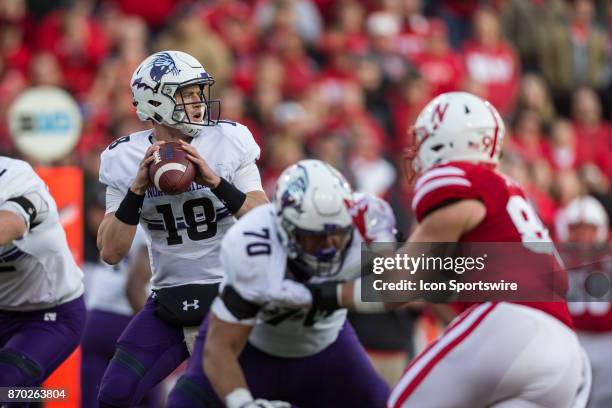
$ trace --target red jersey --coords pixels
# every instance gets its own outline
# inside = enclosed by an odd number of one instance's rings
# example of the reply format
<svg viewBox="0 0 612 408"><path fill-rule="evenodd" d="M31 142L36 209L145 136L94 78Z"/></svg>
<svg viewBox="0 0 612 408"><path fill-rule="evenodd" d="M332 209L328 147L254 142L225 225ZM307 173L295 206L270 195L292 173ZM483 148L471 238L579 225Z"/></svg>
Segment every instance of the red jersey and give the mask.
<svg viewBox="0 0 612 408"><path fill-rule="evenodd" d="M517 54L509 43L502 42L493 47L485 47L475 42L467 42L464 47L463 54L467 72L469 76L485 87L486 93L486 99L497 108L502 117L507 116L513 109L518 89L519 81L521 74Z"/></svg>
<svg viewBox="0 0 612 408"><path fill-rule="evenodd" d="M596 127L590 129L575 122L573 125L576 136L577 145L576 146L576 167L579 167L587 163L592 162L598 166L605 176L609 178L612 174L612 154L610 151L611 131L607 124L603 123Z"/></svg>
<svg viewBox="0 0 612 408"><path fill-rule="evenodd" d="M570 293L568 306L576 329L589 332L599 333L612 331L612 306L611 302L599 301L579 301L593 299L583 292L587 278L596 274L605 274L610 280L612 277L612 263L609 257L609 250L601 254L585 254L580 257L573 257L567 261L569 278L571 283L571 288L582 293ZM569 257L564 256L564 260Z"/></svg>
<svg viewBox="0 0 612 408"><path fill-rule="evenodd" d="M414 64L431 87L434 96L447 92L451 92L460 89L460 85L463 79L464 71L461 59L451 51L442 55L438 55L423 53L414 58Z"/></svg>
<svg viewBox="0 0 612 408"><path fill-rule="evenodd" d="M486 206L486 216L478 226L460 238L459 242L550 242L548 232L526 198L522 189L516 182L487 166L464 162L453 162L447 164L436 166L424 173L416 182L412 204L412 208L419 222L423 220L428 214L448 203L463 199L475 199L480 201ZM566 302L513 302L538 309L555 317L570 327L573 327ZM564 287L568 286L565 271L558 269L559 273L564 275L557 277ZM515 273L529 273L529 271L517 268Z"/></svg>

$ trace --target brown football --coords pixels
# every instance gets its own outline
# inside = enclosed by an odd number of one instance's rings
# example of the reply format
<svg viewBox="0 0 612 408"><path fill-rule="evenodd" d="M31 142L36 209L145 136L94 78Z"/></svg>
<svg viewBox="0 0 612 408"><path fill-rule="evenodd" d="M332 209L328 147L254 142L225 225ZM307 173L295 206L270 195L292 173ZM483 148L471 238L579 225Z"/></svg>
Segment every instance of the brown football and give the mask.
<svg viewBox="0 0 612 408"><path fill-rule="evenodd" d="M158 151L154 153L155 158L149 167L149 178L156 188L168 194L178 194L187 190L194 181L196 173L194 164L188 159L185 151L180 148L180 144L175 142L167 142L162 145Z"/></svg>

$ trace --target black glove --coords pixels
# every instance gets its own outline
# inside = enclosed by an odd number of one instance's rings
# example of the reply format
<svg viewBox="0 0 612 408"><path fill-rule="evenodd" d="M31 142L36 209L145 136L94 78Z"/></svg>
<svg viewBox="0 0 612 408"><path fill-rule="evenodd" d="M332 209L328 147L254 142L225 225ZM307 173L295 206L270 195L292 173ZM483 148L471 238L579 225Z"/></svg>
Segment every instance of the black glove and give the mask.
<svg viewBox="0 0 612 408"><path fill-rule="evenodd" d="M306 283L305 285L312 294L312 306L314 309L328 312L332 312L343 307L338 303L338 286L341 285L341 282L333 282L311 283Z"/></svg>

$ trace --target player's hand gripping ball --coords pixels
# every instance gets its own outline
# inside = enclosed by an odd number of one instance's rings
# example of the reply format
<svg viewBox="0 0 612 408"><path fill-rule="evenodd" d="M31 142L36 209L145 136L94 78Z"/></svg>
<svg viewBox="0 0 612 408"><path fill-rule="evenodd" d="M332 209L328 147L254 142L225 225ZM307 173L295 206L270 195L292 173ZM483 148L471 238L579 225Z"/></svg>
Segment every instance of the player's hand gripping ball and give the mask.
<svg viewBox="0 0 612 408"><path fill-rule="evenodd" d="M185 151L180 148L180 144L175 142L166 142L160 146L159 150L153 153L154 157L153 161L149 167L149 178L156 188L168 194L178 194L187 190L194 181L196 174L196 169L192 162L188 159Z"/></svg>

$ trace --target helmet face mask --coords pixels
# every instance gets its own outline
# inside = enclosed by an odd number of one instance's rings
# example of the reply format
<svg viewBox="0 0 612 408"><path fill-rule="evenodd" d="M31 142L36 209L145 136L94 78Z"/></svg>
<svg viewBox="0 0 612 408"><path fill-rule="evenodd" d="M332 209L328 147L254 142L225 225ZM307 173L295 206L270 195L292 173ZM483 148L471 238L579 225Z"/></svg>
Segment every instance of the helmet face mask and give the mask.
<svg viewBox="0 0 612 408"><path fill-rule="evenodd" d="M348 207L352 201L352 191L343 176L329 165L317 160L303 160L283 171L279 179L275 196L275 203L279 236L293 264L310 276L327 277L335 275L339 272L353 234L353 223Z"/></svg>
<svg viewBox="0 0 612 408"><path fill-rule="evenodd" d="M197 60L188 54L177 51L164 51L151 55L141 63L132 76L131 85L133 103L136 108L138 116L142 121L151 120L177 129L187 136L196 137L200 132L202 127L216 124L220 115L219 101L210 99L210 89L215 80L208 74ZM186 102L183 94L186 90L190 90L194 85L198 86L199 96L197 100L190 100ZM200 114L193 115L193 105L202 105L203 109ZM217 117L213 118L215 112Z"/></svg>
<svg viewBox="0 0 612 408"><path fill-rule="evenodd" d="M338 273L345 255L347 247L351 240L353 231L353 225L337 229L335 225L328 232L312 231L304 230L293 225L288 225L286 219L283 227L288 234L291 243L292 249L295 254L294 258L296 263L309 275L321 277L328 277L333 276Z"/></svg>
<svg viewBox="0 0 612 408"><path fill-rule="evenodd" d="M587 245L591 245L602 242L601 241L598 236L599 229L597 225L590 224L586 223L577 223L568 225L568 242Z"/></svg>
<svg viewBox="0 0 612 408"><path fill-rule="evenodd" d="M419 156L419 152L421 144L426 141L429 136L425 128L416 128L413 126L408 130L409 140L408 145L403 152L403 160L402 167L404 174L410 185L414 180L422 171L423 165Z"/></svg>
<svg viewBox="0 0 612 408"><path fill-rule="evenodd" d="M206 118L207 108L206 98L204 94L204 86L200 84L193 84L180 87L173 85L168 85L168 96L173 89L174 91L171 95L175 102L174 110L171 118L177 123L190 124L205 126L204 122Z"/></svg>

